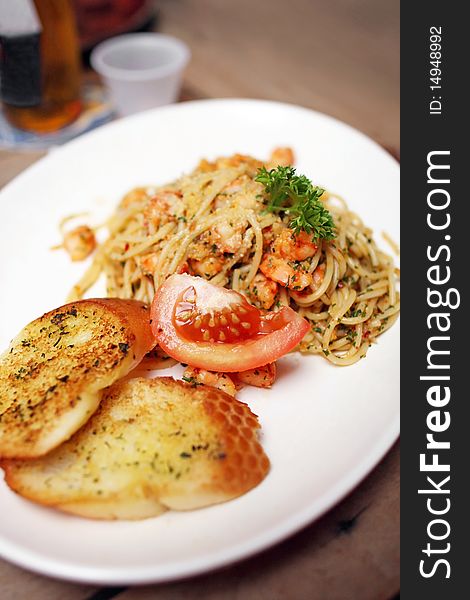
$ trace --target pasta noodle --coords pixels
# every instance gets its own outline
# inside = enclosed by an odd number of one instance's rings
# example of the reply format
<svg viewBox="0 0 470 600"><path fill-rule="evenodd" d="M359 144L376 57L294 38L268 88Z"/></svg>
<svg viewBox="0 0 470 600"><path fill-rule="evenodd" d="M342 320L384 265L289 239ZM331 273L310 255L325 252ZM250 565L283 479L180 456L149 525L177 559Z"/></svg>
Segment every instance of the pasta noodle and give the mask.
<svg viewBox="0 0 470 600"><path fill-rule="evenodd" d="M368 349L378 336L392 326L399 314L400 296L396 286L398 274L392 259L377 246L370 230L358 215L350 211L344 199L326 192L320 198L332 216L336 230L335 239L312 242L312 236L295 236L289 226L289 216L267 212L264 187L255 180L261 162L247 156L235 155L212 162L204 161L191 173L163 187L137 188L126 195L108 222L109 236L97 249L90 267L71 292L69 301L81 298L103 273L106 278L108 296L138 299L150 303L158 286L172 273L184 272L201 276L217 285L228 287L245 294L250 302L264 310L277 310L282 306L289 305L311 323L311 330L296 349L306 353L317 353L336 365L351 365L366 355ZM397 253L398 248L387 235L387 240Z"/></svg>

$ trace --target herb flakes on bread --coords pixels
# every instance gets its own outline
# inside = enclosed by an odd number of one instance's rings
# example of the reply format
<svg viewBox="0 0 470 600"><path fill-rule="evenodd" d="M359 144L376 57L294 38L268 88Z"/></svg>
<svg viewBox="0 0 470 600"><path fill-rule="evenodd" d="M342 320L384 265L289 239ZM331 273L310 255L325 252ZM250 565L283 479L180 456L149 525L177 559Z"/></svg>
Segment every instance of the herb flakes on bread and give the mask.
<svg viewBox="0 0 470 600"><path fill-rule="evenodd" d="M202 385L191 385L168 378L145 379L137 378L116 383L105 392L99 408L87 423L68 441L44 457L27 461L5 459L1 462L7 484L16 492L33 501L79 515L99 519L140 519L155 516L168 509L189 510L229 500L245 493L263 480L269 469L269 461L256 437L260 424L248 406L219 390Z"/></svg>
<svg viewBox="0 0 470 600"><path fill-rule="evenodd" d="M0 458L34 458L45 454L69 438L87 421L99 405L102 390L124 376L140 362L144 356L155 344L150 328L148 309L145 304L132 300L108 299L91 299L74 302L51 311L27 325L13 341L8 349L0 358Z"/></svg>

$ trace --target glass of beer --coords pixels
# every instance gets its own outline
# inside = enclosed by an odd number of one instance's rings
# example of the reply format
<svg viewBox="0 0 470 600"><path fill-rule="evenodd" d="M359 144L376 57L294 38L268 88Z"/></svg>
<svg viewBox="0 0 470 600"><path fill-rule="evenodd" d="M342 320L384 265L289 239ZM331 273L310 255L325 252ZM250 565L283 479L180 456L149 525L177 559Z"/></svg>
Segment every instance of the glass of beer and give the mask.
<svg viewBox="0 0 470 600"><path fill-rule="evenodd" d="M0 15L4 20L8 18L11 24L6 35L1 35L2 55L2 89L3 111L9 122L18 128L39 133L53 132L73 122L81 112L80 87L81 73L79 47L74 11L70 0L15 0L16 9L5 15Z"/></svg>

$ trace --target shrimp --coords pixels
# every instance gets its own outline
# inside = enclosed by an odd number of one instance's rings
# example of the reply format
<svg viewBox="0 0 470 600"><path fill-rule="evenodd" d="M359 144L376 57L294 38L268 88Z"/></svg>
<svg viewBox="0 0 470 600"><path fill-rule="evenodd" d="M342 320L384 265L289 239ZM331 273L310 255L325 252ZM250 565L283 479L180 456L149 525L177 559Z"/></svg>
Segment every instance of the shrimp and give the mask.
<svg viewBox="0 0 470 600"><path fill-rule="evenodd" d="M145 273L153 276L155 271L157 267L159 255L156 253L150 253L140 258L140 264L141 270Z"/></svg>
<svg viewBox="0 0 470 600"><path fill-rule="evenodd" d="M226 186L224 187L222 191L219 195L232 195L241 192L243 188L243 185L247 183L248 179L246 175L236 178Z"/></svg>
<svg viewBox="0 0 470 600"><path fill-rule="evenodd" d="M213 235L213 231L209 230L204 232L195 239L189 246L187 256L190 259L196 259L197 261L201 261L211 255L215 255L219 254L217 246L215 243L215 236Z"/></svg>
<svg viewBox="0 0 470 600"><path fill-rule="evenodd" d="M223 254L226 253L234 254L239 250L243 242L243 232L247 225L243 221L233 222L232 221L219 223L212 229L205 231L194 240L189 247L187 257L201 262L209 257L219 257L224 260Z"/></svg>
<svg viewBox="0 0 470 600"><path fill-rule="evenodd" d="M229 222L220 222L215 228L215 237L214 242L220 251L225 253L234 253L238 251L243 241L242 234L246 225L240 222L235 223Z"/></svg>
<svg viewBox="0 0 470 600"><path fill-rule="evenodd" d="M81 225L70 231L64 234L63 247L68 253L72 261L81 261L87 258L94 250L96 246L96 240L94 232L91 228L85 225Z"/></svg>
<svg viewBox="0 0 470 600"><path fill-rule="evenodd" d="M313 274L312 291L316 291L320 286L323 283L326 267L324 263L322 263L314 270Z"/></svg>
<svg viewBox="0 0 470 600"><path fill-rule="evenodd" d="M264 275L270 279L290 289L299 291L311 285L313 280L312 274L302 265L302 261L314 256L319 247L313 241L310 235L303 231L296 234L291 229L284 228L272 243L268 252L264 254L262 261L259 268Z"/></svg>
<svg viewBox="0 0 470 600"><path fill-rule="evenodd" d="M262 198L263 186L245 174L238 177L231 182L219 193L214 202L215 209L222 209L232 207L236 207L248 209L258 210L262 204L261 199Z"/></svg>
<svg viewBox="0 0 470 600"><path fill-rule="evenodd" d="M163 190L158 192L150 198L143 213L145 221L153 223L157 228L161 222L176 221L179 216L183 216L184 209L184 205L182 201L182 196L180 192L165 190Z"/></svg>
<svg viewBox="0 0 470 600"><path fill-rule="evenodd" d="M313 279L311 274L303 270L299 265L291 266L288 261L273 254L265 254L259 268L265 276L283 286L293 290L299 291L311 285Z"/></svg>
<svg viewBox="0 0 470 600"><path fill-rule="evenodd" d="M222 157L217 159L215 164L218 169L232 167L245 167L250 174L255 174L260 167L262 166L262 162L250 156L240 154L236 154L228 157Z"/></svg>
<svg viewBox="0 0 470 600"><path fill-rule="evenodd" d="M214 229L203 233L199 237L190 247L187 254L190 269L196 274L208 278L214 276L222 270L225 263L224 253L235 254L240 248L243 241L242 233L245 226L242 222L221 222Z"/></svg>
<svg viewBox="0 0 470 600"><path fill-rule="evenodd" d="M140 261L140 266L143 273L149 275L154 276L155 272L157 268L160 256L158 252L153 252L140 257L136 257L136 261L139 263ZM189 263L185 261L179 265L176 272L179 273L190 273Z"/></svg>
<svg viewBox="0 0 470 600"><path fill-rule="evenodd" d="M276 378L276 373L277 371L275 363L269 363L267 365L253 369L237 373L238 380L242 383L262 388L271 388Z"/></svg>
<svg viewBox="0 0 470 600"><path fill-rule="evenodd" d="M272 245L272 252L287 260L296 261L302 261L310 257L314 256L318 249L317 244L313 242L312 237L303 230L296 234L292 229L284 228L280 234L275 240Z"/></svg>
<svg viewBox="0 0 470 600"><path fill-rule="evenodd" d="M196 170L203 173L211 172L215 170L216 170L216 164L208 161L206 158L200 160Z"/></svg>
<svg viewBox="0 0 470 600"><path fill-rule="evenodd" d="M268 163L268 167L273 168L280 166L289 166L294 164L295 158L292 149L288 147L280 147L274 149L269 159Z"/></svg>
<svg viewBox="0 0 470 600"><path fill-rule="evenodd" d="M120 208L127 208L133 204L142 201L148 200L149 192L147 188L142 187L138 187L133 189L124 196L119 205Z"/></svg>
<svg viewBox="0 0 470 600"><path fill-rule="evenodd" d="M227 157L219 157L213 163L203 158L198 164L197 171L205 173L220 169L229 168L235 168L244 167L245 171L251 176L254 177L259 169L263 164L262 162L250 156L237 154Z"/></svg>
<svg viewBox="0 0 470 600"><path fill-rule="evenodd" d="M291 295L295 302L298 299L303 299L307 295L317 291L322 284L324 279L326 267L324 262L316 267L311 276L312 280L307 289L307 285L302 291L295 287Z"/></svg>
<svg viewBox="0 0 470 600"><path fill-rule="evenodd" d="M237 389L233 381L227 374L208 371L200 368L187 367L183 374L183 380L195 384L202 384L222 390L232 396L235 396Z"/></svg>
<svg viewBox="0 0 470 600"><path fill-rule="evenodd" d="M186 273L187 274L191 274L190 272L190 268L188 262L189 261L185 261L179 265L176 271L178 274L182 274Z"/></svg>
<svg viewBox="0 0 470 600"><path fill-rule="evenodd" d="M271 308L274 303L278 290L278 286L276 282L268 278L262 273L258 272L255 276L248 289L247 292L251 299L262 308L268 310Z"/></svg>
<svg viewBox="0 0 470 600"><path fill-rule="evenodd" d="M203 277L209 278L214 276L222 270L224 263L223 257L218 256L209 256L201 260L189 259L189 267L192 272Z"/></svg>
<svg viewBox="0 0 470 600"><path fill-rule="evenodd" d="M222 270L225 260L223 255L219 250L215 242L216 238L215 232L209 230L200 235L188 248L187 259L189 271L195 274L208 278L212 277Z"/></svg>

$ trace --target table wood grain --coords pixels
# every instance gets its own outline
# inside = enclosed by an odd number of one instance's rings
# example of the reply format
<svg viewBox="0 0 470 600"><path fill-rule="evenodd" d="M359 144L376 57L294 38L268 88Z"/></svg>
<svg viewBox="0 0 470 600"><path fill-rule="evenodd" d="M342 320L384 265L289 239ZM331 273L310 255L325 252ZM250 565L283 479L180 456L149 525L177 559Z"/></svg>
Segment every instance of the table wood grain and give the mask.
<svg viewBox="0 0 470 600"><path fill-rule="evenodd" d="M186 82L195 90L212 97L238 96L270 99L298 104L332 115L360 129L384 146L399 147L399 0L159 0L161 30L181 37L192 49L192 59L186 74Z"/></svg>
<svg viewBox="0 0 470 600"><path fill-rule="evenodd" d="M349 123L371 136L397 156L399 152L399 4L397 0L257 0L158 0L158 29L179 36L191 46L193 57L185 76L184 99L211 97L256 97L291 102L319 110ZM272 549L225 569L183 581L153 586L127 588L99 588L60 581L34 574L0 560L0 600L109 600L252 600L389 600L399 591L399 447L398 442L370 475L343 501L319 520ZM41 152L0 151L0 187L42 156Z"/></svg>

